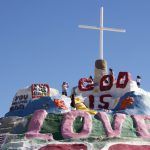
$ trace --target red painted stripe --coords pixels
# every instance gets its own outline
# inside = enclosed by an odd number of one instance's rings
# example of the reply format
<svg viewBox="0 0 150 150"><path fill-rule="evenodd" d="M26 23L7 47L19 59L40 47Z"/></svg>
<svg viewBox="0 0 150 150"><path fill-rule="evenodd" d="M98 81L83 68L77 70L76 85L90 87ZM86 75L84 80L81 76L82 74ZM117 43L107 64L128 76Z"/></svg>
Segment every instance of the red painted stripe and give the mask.
<svg viewBox="0 0 150 150"><path fill-rule="evenodd" d="M43 147L38 150L61 150L59 149L64 150L82 150L80 149L85 150L87 150L87 146L83 144L50 144L48 145Z"/></svg>
<svg viewBox="0 0 150 150"><path fill-rule="evenodd" d="M110 146L108 150L150 150L150 145L136 145L122 144L116 144L111 146Z"/></svg>

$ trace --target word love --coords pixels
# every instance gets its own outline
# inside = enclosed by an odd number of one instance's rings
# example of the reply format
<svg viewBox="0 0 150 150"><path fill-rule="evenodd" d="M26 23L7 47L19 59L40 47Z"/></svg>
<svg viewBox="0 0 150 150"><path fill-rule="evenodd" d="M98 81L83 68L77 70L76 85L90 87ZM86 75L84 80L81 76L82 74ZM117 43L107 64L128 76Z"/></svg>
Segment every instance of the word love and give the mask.
<svg viewBox="0 0 150 150"><path fill-rule="evenodd" d="M102 91L107 91L111 89L115 80L114 77L115 76L109 75L105 75L101 78L99 86L101 92ZM123 88L121 89L125 88L128 82L129 81L131 80L130 75L128 72L119 72L119 73L116 83L116 88ZM94 89L94 84L92 80L93 79L87 78L81 78L78 83L78 87L80 91L89 91ZM107 80L107 84L106 82Z"/></svg>
<svg viewBox="0 0 150 150"><path fill-rule="evenodd" d="M62 136L66 139L75 138L73 139L85 138L89 137L92 131L92 118L90 114L86 112L82 111L72 111L67 113L66 113L63 118L63 121L61 127L61 132ZM125 114L116 114L114 117L113 125L111 125L108 115L104 112L98 112L96 115L96 116L100 122L101 121L105 129L106 136L109 137L120 137L121 135L123 123L125 122L126 116ZM47 113L45 110L37 110L33 115L28 127L28 132L25 134L26 138L40 138L48 140L53 140L53 135L49 133L48 134L44 134L40 133L41 128L46 117ZM146 121L150 121L150 116L138 115L134 115L130 117L132 117L133 121L135 124L137 136L141 137L142 138L146 138L150 139L150 125L146 123L148 122ZM75 133L73 130L73 124L75 120L78 117L82 117L84 120L84 122L82 130L80 133Z"/></svg>

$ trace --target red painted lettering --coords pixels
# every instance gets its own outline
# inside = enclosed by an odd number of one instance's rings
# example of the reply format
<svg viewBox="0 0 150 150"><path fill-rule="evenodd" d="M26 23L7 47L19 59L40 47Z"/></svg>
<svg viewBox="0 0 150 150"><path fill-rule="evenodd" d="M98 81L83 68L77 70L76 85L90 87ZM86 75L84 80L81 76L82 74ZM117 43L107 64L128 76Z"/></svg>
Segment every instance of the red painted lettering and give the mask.
<svg viewBox="0 0 150 150"><path fill-rule="evenodd" d="M101 78L100 85L100 90L102 91L106 91L110 90L113 84L113 82L114 80L112 75L105 75Z"/></svg>
<svg viewBox="0 0 150 150"><path fill-rule="evenodd" d="M119 72L118 79L117 78L116 88L125 88L129 80L131 80L130 77L129 73L127 72Z"/></svg>
<svg viewBox="0 0 150 150"><path fill-rule="evenodd" d="M92 80L93 79L87 78L81 78L78 83L78 87L80 91L86 91L93 90L94 86L94 84ZM85 85L86 84L88 85Z"/></svg>
<svg viewBox="0 0 150 150"><path fill-rule="evenodd" d="M90 109L94 109L94 97L95 96L91 95L89 97L89 107Z"/></svg>
<svg viewBox="0 0 150 150"><path fill-rule="evenodd" d="M104 109L108 109L109 107L109 102L105 102L104 99L106 97L113 97L109 94L104 94L106 95L101 95L100 98L100 102L105 105L101 106L103 105L98 105L99 108Z"/></svg>

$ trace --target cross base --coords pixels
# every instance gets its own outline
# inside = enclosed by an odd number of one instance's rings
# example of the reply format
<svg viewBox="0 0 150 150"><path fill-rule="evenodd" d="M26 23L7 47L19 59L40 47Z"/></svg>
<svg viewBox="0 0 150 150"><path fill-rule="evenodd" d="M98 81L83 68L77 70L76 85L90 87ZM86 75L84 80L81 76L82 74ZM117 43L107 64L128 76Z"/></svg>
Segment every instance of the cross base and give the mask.
<svg viewBox="0 0 150 150"><path fill-rule="evenodd" d="M98 83L99 85L100 80L103 76L107 74L107 61L105 60L101 60L99 59L95 61L95 70L94 79L94 83Z"/></svg>

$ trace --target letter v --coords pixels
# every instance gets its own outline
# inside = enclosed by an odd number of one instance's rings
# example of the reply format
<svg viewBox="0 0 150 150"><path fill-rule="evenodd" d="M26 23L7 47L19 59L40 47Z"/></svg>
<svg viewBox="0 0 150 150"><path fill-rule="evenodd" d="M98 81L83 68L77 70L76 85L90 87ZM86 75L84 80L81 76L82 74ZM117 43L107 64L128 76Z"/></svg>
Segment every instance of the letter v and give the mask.
<svg viewBox="0 0 150 150"><path fill-rule="evenodd" d="M104 112L99 112L95 115L97 116L99 120L101 120L105 129L106 133L108 137L118 137L120 136L123 123L125 121L126 115L124 114L116 114L114 118L113 126L113 130L110 122L110 121L107 114Z"/></svg>

